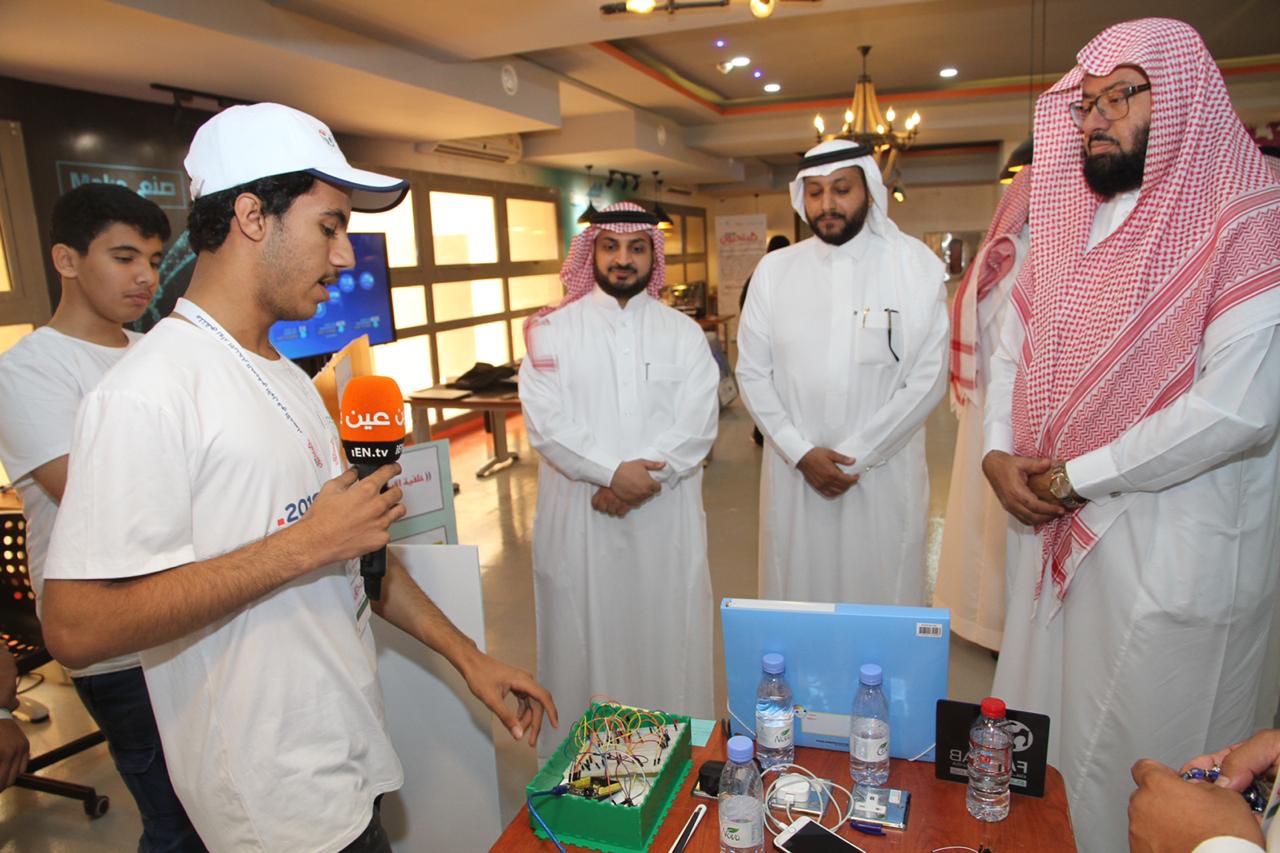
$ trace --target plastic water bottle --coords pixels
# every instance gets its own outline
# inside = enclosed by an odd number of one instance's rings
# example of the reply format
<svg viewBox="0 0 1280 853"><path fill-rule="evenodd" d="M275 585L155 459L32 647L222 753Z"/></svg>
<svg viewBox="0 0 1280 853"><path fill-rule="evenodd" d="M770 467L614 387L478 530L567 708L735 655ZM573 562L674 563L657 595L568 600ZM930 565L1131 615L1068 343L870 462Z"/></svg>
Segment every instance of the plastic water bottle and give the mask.
<svg viewBox="0 0 1280 853"><path fill-rule="evenodd" d="M967 759L968 783L966 802L969 813L977 819L990 822L1001 821L1007 817L1010 806L1010 782L1012 747L1012 739L1006 727L1006 705L999 698L989 697L981 702L981 716L970 730L970 741Z"/></svg>
<svg viewBox="0 0 1280 853"><path fill-rule="evenodd" d="M763 675L758 687L756 701L756 732L757 754L761 767L767 769L775 765L794 762L794 716L793 695L783 676L785 669L784 655L770 652L762 657Z"/></svg>
<svg viewBox="0 0 1280 853"><path fill-rule="evenodd" d="M882 668L875 664L865 664L860 669L859 688L852 705L849 745L850 753L850 774L855 784L881 786L888 781L890 762L889 747L890 739L889 707L882 686L883 677Z"/></svg>
<svg viewBox="0 0 1280 853"><path fill-rule="evenodd" d="M754 745L749 738L739 735L728 739L728 759L720 778L718 801L720 840L719 847L720 853L765 853L765 843L763 785L760 773L753 760Z"/></svg>

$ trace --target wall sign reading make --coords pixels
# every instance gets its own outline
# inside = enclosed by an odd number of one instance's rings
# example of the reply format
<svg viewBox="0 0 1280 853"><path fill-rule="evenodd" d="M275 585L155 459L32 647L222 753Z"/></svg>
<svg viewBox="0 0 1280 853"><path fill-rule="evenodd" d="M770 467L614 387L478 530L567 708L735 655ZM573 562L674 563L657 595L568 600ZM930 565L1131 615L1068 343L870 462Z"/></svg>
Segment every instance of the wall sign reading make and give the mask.
<svg viewBox="0 0 1280 853"><path fill-rule="evenodd" d="M130 189L166 209L185 209L189 207L184 174L178 170L160 169L123 164L109 164L58 160L56 164L60 194L82 185L92 183L116 184Z"/></svg>

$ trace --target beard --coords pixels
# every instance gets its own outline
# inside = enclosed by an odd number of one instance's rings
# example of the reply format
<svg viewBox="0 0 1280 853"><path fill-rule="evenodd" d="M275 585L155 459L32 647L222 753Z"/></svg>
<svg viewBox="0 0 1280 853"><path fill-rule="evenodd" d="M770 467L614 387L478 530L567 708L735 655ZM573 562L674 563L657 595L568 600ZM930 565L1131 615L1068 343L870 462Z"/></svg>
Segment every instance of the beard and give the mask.
<svg viewBox="0 0 1280 853"><path fill-rule="evenodd" d="M1086 147L1083 168L1083 173L1087 184L1096 194L1109 199L1118 194L1139 188L1142 184L1149 131L1149 125L1140 129L1135 138L1132 151L1117 150L1097 155L1090 155ZM1104 138L1118 145L1118 141L1098 132L1093 138Z"/></svg>
<svg viewBox="0 0 1280 853"><path fill-rule="evenodd" d="M306 321L312 319L319 306L310 295L299 288L298 272L314 266L314 262L309 264L289 241L282 228L278 229L264 250L258 288L255 294L255 302L264 313L276 320L293 321ZM330 271L322 278L318 278L311 284L327 286L337 281L336 274Z"/></svg>
<svg viewBox="0 0 1280 853"><path fill-rule="evenodd" d="M637 295L646 289L652 277L652 268L642 276L638 276L634 284L623 286L613 284L609 279L608 272L614 270L636 270L633 266L611 266L609 271L602 271L596 266L594 273L596 283L606 294L617 299L629 299Z"/></svg>
<svg viewBox="0 0 1280 853"><path fill-rule="evenodd" d="M847 217L837 212L830 212L822 214L822 218L834 216L839 218L844 224L841 230L833 235L829 235L818 228L815 220L811 219L807 220L810 227L819 239L829 244L837 246L843 245L858 235L864 226L869 210L870 198L868 194L859 210Z"/></svg>

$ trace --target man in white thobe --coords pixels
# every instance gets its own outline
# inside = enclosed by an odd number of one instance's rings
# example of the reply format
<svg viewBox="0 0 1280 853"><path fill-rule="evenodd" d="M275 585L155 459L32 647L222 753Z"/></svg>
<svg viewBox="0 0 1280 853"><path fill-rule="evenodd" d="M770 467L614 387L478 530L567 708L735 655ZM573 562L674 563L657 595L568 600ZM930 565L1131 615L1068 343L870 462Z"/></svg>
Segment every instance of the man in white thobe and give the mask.
<svg viewBox="0 0 1280 853"><path fill-rule="evenodd" d="M1148 19L1113 26L1080 51L1078 66L1038 99L1031 197L1031 246L992 367L983 469L1010 514L1008 605L1003 644L993 690L1013 707L1048 713L1052 720L1048 760L1062 770L1081 851L1098 853L1125 849L1130 765L1143 756L1176 767L1185 757L1245 738L1277 708L1276 667L1267 665L1280 577L1280 447L1276 439L1280 403L1280 186L1240 123L1216 65L1195 30L1179 21Z"/></svg>
<svg viewBox="0 0 1280 853"><path fill-rule="evenodd" d="M656 300L666 275L662 236L652 215L625 201L597 214L591 226L575 238L561 277L568 294L558 310L534 316L525 330L529 349L520 371L520 394L530 442L541 456L533 551L540 677L570 710L584 711L592 697L605 697L639 707L713 717L712 648L713 617L702 494L702 464L717 435L719 373L703 331L688 317Z"/></svg>
<svg viewBox="0 0 1280 853"><path fill-rule="evenodd" d="M737 376L744 402L767 439L761 475L759 568L760 596L772 599L922 605L925 579L924 545L928 495L923 422L946 391L948 333L943 264L924 244L901 233L886 214L887 193L869 148L834 139L809 150L791 187L793 208L808 221L816 236L765 256L755 270L739 330Z"/></svg>
<svg viewBox="0 0 1280 853"><path fill-rule="evenodd" d="M1013 284L1029 246L1028 211L1031 172L1029 167L1019 172L1001 199L981 247L956 292L952 312L951 401L959 422L932 605L950 609L952 633L992 650L1000 650L1005 611L1005 557L1008 516L983 475L981 465L984 449L983 418L990 359L994 353Z"/></svg>

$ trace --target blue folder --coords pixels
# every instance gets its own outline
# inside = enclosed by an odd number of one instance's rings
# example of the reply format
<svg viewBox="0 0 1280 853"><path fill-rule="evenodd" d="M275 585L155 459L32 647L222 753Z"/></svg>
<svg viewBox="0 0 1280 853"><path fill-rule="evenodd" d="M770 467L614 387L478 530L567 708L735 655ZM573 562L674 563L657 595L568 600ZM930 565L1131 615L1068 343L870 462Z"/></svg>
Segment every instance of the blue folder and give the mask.
<svg viewBox="0 0 1280 853"><path fill-rule="evenodd" d="M947 692L950 615L947 609L872 605L807 603L726 598L721 605L728 699L733 733L754 737L755 693L761 677L761 656L772 651L785 655L787 682L793 692L797 720L795 741L797 745L847 751L851 708L861 664L876 663L883 667L885 692L890 706L891 757L933 759L936 704Z"/></svg>

